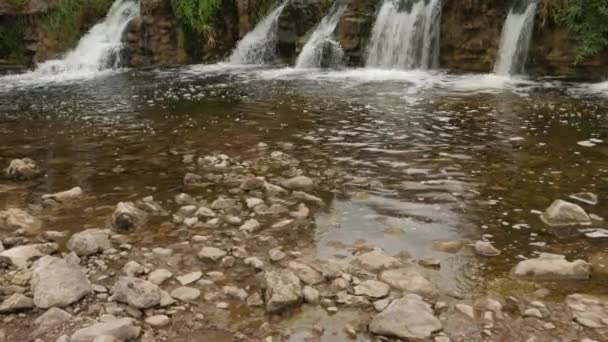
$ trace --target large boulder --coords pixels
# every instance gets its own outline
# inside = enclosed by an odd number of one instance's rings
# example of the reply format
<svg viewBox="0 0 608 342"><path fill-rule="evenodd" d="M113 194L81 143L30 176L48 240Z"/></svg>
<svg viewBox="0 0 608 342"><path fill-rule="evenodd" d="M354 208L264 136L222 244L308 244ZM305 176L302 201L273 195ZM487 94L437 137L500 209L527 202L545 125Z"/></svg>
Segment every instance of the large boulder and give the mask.
<svg viewBox="0 0 608 342"><path fill-rule="evenodd" d="M13 230L23 229L27 231L35 231L39 229L41 225L40 221L24 211L16 208L10 208L0 212L0 230L6 230L15 231Z"/></svg>
<svg viewBox="0 0 608 342"><path fill-rule="evenodd" d="M133 203L129 202L119 202L112 216L112 227L116 230L121 232L130 231L134 230L144 225L147 220L148 214L144 211L137 208Z"/></svg>
<svg viewBox="0 0 608 342"><path fill-rule="evenodd" d="M427 279L423 276L413 267L403 268L383 271L379 276L379 279L394 288L403 291L417 294L426 297L434 297L437 295L437 291L434 285Z"/></svg>
<svg viewBox="0 0 608 342"><path fill-rule="evenodd" d="M571 262L566 260L564 255L545 253L541 253L539 257L522 261L517 264L513 270L513 273L516 277L534 280L559 280L582 279L588 279L591 272L591 264L583 260L578 259Z"/></svg>
<svg viewBox="0 0 608 342"><path fill-rule="evenodd" d="M18 180L29 180L38 177L41 173L40 169L32 159L28 158L21 159L16 159L12 160L8 166L5 171L6 177L11 179Z"/></svg>
<svg viewBox="0 0 608 342"><path fill-rule="evenodd" d="M46 256L35 262L33 270L31 284L31 289L34 295L34 304L40 308L63 307L67 306L79 300L86 295L92 292L91 284L87 278L79 265L66 259L62 259L50 256Z"/></svg>
<svg viewBox="0 0 608 342"><path fill-rule="evenodd" d="M49 254L53 253L58 250L58 244L54 243L44 243L42 244L38 244L19 246L0 252L0 262L12 265L18 268L24 268L28 266L31 261Z"/></svg>
<svg viewBox="0 0 608 342"><path fill-rule="evenodd" d="M442 329L442 323L434 316L430 305L424 302L420 296L413 294L408 294L400 299L394 301L383 311L374 317L369 326L370 331L375 334L406 339L426 339L430 338L431 334Z"/></svg>
<svg viewBox="0 0 608 342"><path fill-rule="evenodd" d="M105 322L97 323L77 331L70 337L70 342L94 342L98 336L108 336L112 337L117 341L128 341L136 339L140 335L141 329L135 325L135 320L131 318L118 318Z"/></svg>
<svg viewBox="0 0 608 342"><path fill-rule="evenodd" d="M47 206L54 206L73 205L77 203L84 197L84 193L80 187L75 187L65 191L58 192L53 194L48 194L42 195L41 199L43 204Z"/></svg>
<svg viewBox="0 0 608 342"><path fill-rule="evenodd" d="M105 250L111 248L111 244L107 232L101 229L87 229L87 230L74 234L67 243L67 248L75 253L79 256L88 256Z"/></svg>
<svg viewBox="0 0 608 342"><path fill-rule="evenodd" d="M131 277L120 277L113 286L113 293L112 300L114 300L126 303L134 307L142 309L153 307L159 305L161 300L161 292L158 286L148 281L139 278Z"/></svg>
<svg viewBox="0 0 608 342"><path fill-rule="evenodd" d="M300 303L302 299L302 288L298 276L289 270L270 270L265 273L263 286L265 290L266 310L271 313L280 311L296 305Z"/></svg>
<svg viewBox="0 0 608 342"><path fill-rule="evenodd" d="M548 225L557 227L564 226L588 225L592 223L590 218L583 208L575 204L561 200L555 200L545 211L541 216L541 220Z"/></svg>

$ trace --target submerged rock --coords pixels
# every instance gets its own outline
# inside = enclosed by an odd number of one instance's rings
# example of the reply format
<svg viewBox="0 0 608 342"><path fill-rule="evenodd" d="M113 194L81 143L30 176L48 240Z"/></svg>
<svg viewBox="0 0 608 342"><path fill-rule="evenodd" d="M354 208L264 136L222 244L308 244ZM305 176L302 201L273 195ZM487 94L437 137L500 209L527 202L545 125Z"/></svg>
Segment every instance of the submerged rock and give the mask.
<svg viewBox="0 0 608 342"><path fill-rule="evenodd" d="M443 241L434 241L432 245L433 245L433 249L443 252L450 253L455 253L461 250L464 245L464 242L459 240L447 240Z"/></svg>
<svg viewBox="0 0 608 342"><path fill-rule="evenodd" d="M24 211L16 208L10 208L0 212L0 230L8 230L12 231L16 230L21 229L28 231L35 231L39 229L41 225L40 221Z"/></svg>
<svg viewBox="0 0 608 342"><path fill-rule="evenodd" d="M70 338L70 342L92 342L96 341L96 338L102 336L108 336L113 338L117 341L126 341L133 340L139 336L141 329L135 325L135 320L131 318L118 318L105 322L93 324L94 325L76 331Z"/></svg>
<svg viewBox="0 0 608 342"><path fill-rule="evenodd" d="M313 285L318 283L323 280L322 274L308 265L298 262L293 261L288 263L288 268L294 272L303 282L309 285Z"/></svg>
<svg viewBox="0 0 608 342"><path fill-rule="evenodd" d="M384 251L380 250L376 250L369 252L365 253L358 256L353 260L353 264L361 267L366 270L375 272L380 270L399 267L402 264L400 260L394 257L387 255Z"/></svg>
<svg viewBox="0 0 608 342"><path fill-rule="evenodd" d="M584 326L590 328L604 328L608 327L608 300L593 296L584 294L574 294L567 296L566 303L575 321Z"/></svg>
<svg viewBox="0 0 608 342"><path fill-rule="evenodd" d="M406 339L429 339L432 333L442 330L442 323L434 316L430 305L424 302L420 296L413 294L408 294L400 299L394 301L383 311L375 316L368 327L373 334Z"/></svg>
<svg viewBox="0 0 608 342"><path fill-rule="evenodd" d="M394 288L403 291L417 294L426 297L434 297L437 295L437 291L434 285L430 281L420 274L417 270L412 267L403 268L383 271L380 275L379 279Z"/></svg>
<svg viewBox="0 0 608 342"><path fill-rule="evenodd" d="M70 259L62 259L50 256L46 256L35 262L32 276L31 287L34 303L38 308L64 307L74 303L93 291L90 282L79 265L68 261Z"/></svg>
<svg viewBox="0 0 608 342"><path fill-rule="evenodd" d="M42 195L41 199L43 204L49 206L54 206L71 205L75 204L79 201L84 197L84 193L80 187L74 187L74 188L64 191L53 194L48 194Z"/></svg>
<svg viewBox="0 0 608 342"><path fill-rule="evenodd" d="M298 304L302 301L302 289L299 278L292 271L286 270L270 270L265 273L263 286L265 290L266 310L271 313L278 312Z"/></svg>
<svg viewBox="0 0 608 342"><path fill-rule="evenodd" d="M112 227L116 230L121 232L130 231L134 230L144 225L146 221L148 216L146 212L135 207L134 203L128 202L119 202L112 216Z"/></svg>
<svg viewBox="0 0 608 342"><path fill-rule="evenodd" d="M198 257L205 260L210 260L214 262L216 262L228 254L224 251L215 247L203 247L199 253L198 252Z"/></svg>
<svg viewBox="0 0 608 342"><path fill-rule="evenodd" d="M373 298L381 298L387 296L389 293L390 289L389 285L379 281L371 280L365 280L358 285L354 287L354 295L362 295Z"/></svg>
<svg viewBox="0 0 608 342"><path fill-rule="evenodd" d="M566 226L587 225L591 224L591 219L581 207L575 204L561 200L555 200L545 211L541 216L541 220L548 225L557 227L562 226Z"/></svg>
<svg viewBox="0 0 608 342"><path fill-rule="evenodd" d="M304 176L297 176L283 181L281 184L284 187L291 190L296 190L309 191L313 189L314 185L314 183L312 179L308 177Z"/></svg>
<svg viewBox="0 0 608 342"><path fill-rule="evenodd" d="M153 307L159 304L161 300L161 295L160 288L156 285L145 280L133 277L120 277L113 286L113 295L110 299L126 303L136 308L143 309Z"/></svg>
<svg viewBox="0 0 608 342"><path fill-rule="evenodd" d="M522 261L515 266L513 273L516 277L527 278L534 280L557 280L580 279L588 279L591 271L591 264L583 260L578 259L571 262L566 260L564 255L545 253L541 253L539 257Z"/></svg>
<svg viewBox="0 0 608 342"><path fill-rule="evenodd" d="M497 256L501 254L500 250L499 250L493 246L490 242L480 240L475 242L474 247L475 251L478 255L485 256Z"/></svg>
<svg viewBox="0 0 608 342"><path fill-rule="evenodd" d="M38 244L19 246L0 252L0 261L20 268L28 267L29 262L37 258L56 252L59 247L57 243L44 243L42 244Z"/></svg>
<svg viewBox="0 0 608 342"><path fill-rule="evenodd" d="M9 166L5 169L5 173L6 177L11 179L18 180L30 180L35 178L41 175L41 171L37 165L32 159L28 158L21 159L15 159L10 162Z"/></svg>
<svg viewBox="0 0 608 342"><path fill-rule="evenodd" d="M101 229L87 229L87 230L74 234L69 240L66 245L68 249L74 252L79 256L88 256L111 248L111 243L107 232Z"/></svg>
<svg viewBox="0 0 608 342"><path fill-rule="evenodd" d="M581 193L576 193L569 196L569 198L573 199L586 204L593 205L597 205L599 201L598 200L598 196L595 194L588 192L579 192Z"/></svg>

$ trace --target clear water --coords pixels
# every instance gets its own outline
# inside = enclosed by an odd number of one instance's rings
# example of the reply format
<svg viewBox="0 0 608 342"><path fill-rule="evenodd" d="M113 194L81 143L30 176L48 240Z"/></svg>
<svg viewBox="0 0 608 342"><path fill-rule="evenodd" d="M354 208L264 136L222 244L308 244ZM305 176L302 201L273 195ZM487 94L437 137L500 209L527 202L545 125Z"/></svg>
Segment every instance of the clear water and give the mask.
<svg viewBox="0 0 608 342"><path fill-rule="evenodd" d="M534 25L534 19L536 12L537 4L536 0L528 0L528 3L523 10L517 6L512 7L507 17L503 27L497 58L494 68L495 73L501 75L523 74L526 62Z"/></svg>

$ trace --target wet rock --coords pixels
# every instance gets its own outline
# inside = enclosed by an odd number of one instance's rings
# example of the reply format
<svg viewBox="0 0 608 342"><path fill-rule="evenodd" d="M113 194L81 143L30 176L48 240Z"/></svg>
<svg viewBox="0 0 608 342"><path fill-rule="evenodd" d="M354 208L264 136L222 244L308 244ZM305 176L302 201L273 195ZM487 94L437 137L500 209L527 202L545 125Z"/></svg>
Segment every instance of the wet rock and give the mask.
<svg viewBox="0 0 608 342"><path fill-rule="evenodd" d="M76 302L93 291L90 283L80 266L62 259L50 256L46 256L35 262L33 270L31 284L31 290L33 294L34 305L40 308L64 307Z"/></svg>
<svg viewBox="0 0 608 342"><path fill-rule="evenodd" d="M185 193L181 193L174 196L174 200L176 204L182 206L187 205L191 205L196 204L196 200L191 196Z"/></svg>
<svg viewBox="0 0 608 342"><path fill-rule="evenodd" d="M294 191L291 196L295 199L306 202L314 204L318 206L323 206L324 204L323 200L318 197L314 196L302 191Z"/></svg>
<svg viewBox="0 0 608 342"><path fill-rule="evenodd" d="M288 191L281 187L267 182L264 185L264 191L270 196L277 196L284 195L288 193Z"/></svg>
<svg viewBox="0 0 608 342"><path fill-rule="evenodd" d="M200 271L195 271L197 272L193 272L179 276L176 277L176 278L180 284L184 286L192 283L200 279L201 278L203 273Z"/></svg>
<svg viewBox="0 0 608 342"><path fill-rule="evenodd" d="M170 319L168 316L164 315L156 315L148 317L145 320L146 323L153 327L164 327L170 324Z"/></svg>
<svg viewBox="0 0 608 342"><path fill-rule="evenodd" d="M211 208L215 210L224 210L236 207L238 202L234 199L222 197L221 197L217 199L212 203Z"/></svg>
<svg viewBox="0 0 608 342"><path fill-rule="evenodd" d="M216 262L228 254L224 251L220 249L213 247L203 247L199 253L198 252L198 257L205 260L210 260L214 262Z"/></svg>
<svg viewBox="0 0 608 342"><path fill-rule="evenodd" d="M21 229L30 232L36 231L41 227L41 222L26 212L22 210L15 208L10 208L0 212L0 230L13 231Z"/></svg>
<svg viewBox="0 0 608 342"><path fill-rule="evenodd" d="M241 300L243 301L247 299L248 295L248 293L244 290L235 286L224 286L222 289L223 294L227 296L229 298Z"/></svg>
<svg viewBox="0 0 608 342"><path fill-rule="evenodd" d="M366 270L376 272L384 269L395 268L401 266L401 261L394 257L388 255L381 250L375 250L370 252L365 253L358 256L353 260L353 264L354 264Z"/></svg>
<svg viewBox="0 0 608 342"><path fill-rule="evenodd" d="M491 257L489 256L497 256L501 254L500 250L499 250L493 246L490 242L480 240L475 242L474 247L475 251L478 255Z"/></svg>
<svg viewBox="0 0 608 342"><path fill-rule="evenodd" d="M557 227L561 226L586 225L592 224L590 218L584 210L578 205L562 200L555 200L545 211L541 216L541 220L548 225Z"/></svg>
<svg viewBox="0 0 608 342"><path fill-rule="evenodd" d="M298 304L301 302L302 296L302 288L300 284L300 279L292 271L286 270L270 270L265 273L263 287L265 288L266 310L271 313L278 312Z"/></svg>
<svg viewBox="0 0 608 342"><path fill-rule="evenodd" d="M608 327L608 301L594 296L583 294L574 294L567 296L566 303L570 311L572 316L576 322L586 327L595 329Z"/></svg>
<svg viewBox="0 0 608 342"><path fill-rule="evenodd" d="M256 177L252 175L250 175L241 183L240 188L241 190L246 191L261 189L263 188L265 183L264 178L260 177Z"/></svg>
<svg viewBox="0 0 608 342"><path fill-rule="evenodd" d="M591 263L592 267L592 271L594 274L603 275L608 275L608 255L607 253L597 252L591 256L589 262Z"/></svg>
<svg viewBox="0 0 608 342"><path fill-rule="evenodd" d="M390 288L387 284L378 281L372 280L365 280L358 285L354 287L354 295L363 295L372 298L380 298L385 297L389 294Z"/></svg>
<svg viewBox="0 0 608 342"><path fill-rule="evenodd" d="M290 216L295 219L304 219L308 218L310 214L310 210L304 203L300 203L298 206L297 211L290 212Z"/></svg>
<svg viewBox="0 0 608 342"><path fill-rule="evenodd" d="M321 273L309 266L303 263L293 261L288 263L288 268L294 272L303 282L309 285L313 285L323 281L323 277L322 277Z"/></svg>
<svg viewBox="0 0 608 342"><path fill-rule="evenodd" d="M148 214L144 211L137 208L135 206L132 202L119 202L116 207L113 213L112 218L112 228L120 232L126 232L131 231L143 226L147 220Z"/></svg>
<svg viewBox="0 0 608 342"><path fill-rule="evenodd" d="M434 241L433 243L433 247L434 249L442 252L451 253L456 253L461 250L464 245L463 241L457 240L448 240L444 241Z"/></svg>
<svg viewBox="0 0 608 342"><path fill-rule="evenodd" d="M535 308L529 308L525 310L523 314L524 317L532 317L540 319L542 319L543 316L539 309Z"/></svg>
<svg viewBox="0 0 608 342"><path fill-rule="evenodd" d="M74 188L64 191L53 194L48 194L42 195L41 199L43 204L47 206L53 206L72 205L77 203L84 198L84 193L80 187L74 187Z"/></svg>
<svg viewBox="0 0 608 342"><path fill-rule="evenodd" d="M383 311L375 316L370 323L369 328L372 333L379 335L409 339L428 339L433 333L442 330L441 322L434 316L431 307L422 300L422 298L414 294L408 294L400 299L394 301Z"/></svg>
<svg viewBox="0 0 608 342"><path fill-rule="evenodd" d="M35 178L41 175L41 171L37 165L32 159L28 158L23 158L21 159L15 159L10 162L8 167L5 170L5 174L7 178L15 180L30 180Z"/></svg>
<svg viewBox="0 0 608 342"><path fill-rule="evenodd" d="M280 247L278 247L276 248L270 249L268 253L271 261L276 262L283 260L286 256L286 254L282 251Z"/></svg>
<svg viewBox="0 0 608 342"><path fill-rule="evenodd" d="M199 218L204 218L208 219L209 218L213 218L217 217L217 215L212 209L205 207L199 207L195 213L193 215Z"/></svg>
<svg viewBox="0 0 608 342"><path fill-rule="evenodd" d="M77 331L71 336L70 342L94 342L98 336L110 336L119 341L127 341L135 339L139 336L141 329L135 325L135 320L131 318L118 318L105 322L97 323Z"/></svg>
<svg viewBox="0 0 608 342"><path fill-rule="evenodd" d="M294 220L290 219L285 219L287 220L282 220L278 222L273 224L272 227L274 229L283 229L289 227L293 224Z"/></svg>
<svg viewBox="0 0 608 342"><path fill-rule="evenodd" d="M412 267L410 267L383 271L378 278L392 287L403 291L417 294L426 297L431 298L437 296L437 290L433 284Z"/></svg>
<svg viewBox="0 0 608 342"><path fill-rule="evenodd" d="M161 298L161 293L159 288L157 285L142 279L128 276L126 277L119 277L112 288L113 294L111 300L122 302L139 309L150 308L159 305Z"/></svg>
<svg viewBox="0 0 608 342"><path fill-rule="evenodd" d="M303 297L306 303L313 304L317 304L319 301L320 295L319 291L314 288L310 286L304 286L302 293L303 293Z"/></svg>
<svg viewBox="0 0 608 342"><path fill-rule="evenodd" d="M200 297L201 293L201 291L195 288L183 286L177 288L170 293L171 297L172 297L179 300L184 302L188 302L193 301Z"/></svg>
<svg viewBox="0 0 608 342"><path fill-rule="evenodd" d="M32 299L22 294L18 293L14 293L14 294L4 300L0 305L0 313L4 314L16 312L33 308L34 304Z"/></svg>
<svg viewBox="0 0 608 342"><path fill-rule="evenodd" d="M68 249L74 252L79 256L88 256L105 250L111 248L111 243L108 235L104 230L98 229L87 229L87 230L74 234L69 240L66 245Z"/></svg>
<svg viewBox="0 0 608 342"><path fill-rule="evenodd" d="M72 318L72 315L65 311L59 308L54 308L49 309L43 314L36 319L35 322L38 327L37 332L40 333L51 329L68 321Z"/></svg>
<svg viewBox="0 0 608 342"><path fill-rule="evenodd" d="M242 225L241 225L239 229L247 233L251 233L255 232L259 230L261 226L259 222L257 220L253 219L249 219Z"/></svg>
<svg viewBox="0 0 608 342"><path fill-rule="evenodd" d="M595 194L588 192L579 192L581 193L576 193L569 196L569 198L573 199L586 204L591 205L597 205L599 201L598 200L598 196Z"/></svg>
<svg viewBox="0 0 608 342"><path fill-rule="evenodd" d="M557 280L580 279L588 279L591 271L591 264L579 259L571 262L566 260L565 256L561 255L545 253L541 253L539 257L522 261L517 264L512 273L517 277L535 280Z"/></svg>
<svg viewBox="0 0 608 342"><path fill-rule="evenodd" d="M28 266L29 262L37 258L39 258L45 255L53 253L57 251L59 246L55 243L45 243L43 244L37 244L14 247L0 252L0 262L15 266L19 268L23 268Z"/></svg>
<svg viewBox="0 0 608 342"><path fill-rule="evenodd" d="M146 273L146 268L138 263L132 260L130 261L129 261L123 266L122 271L126 275L131 277L135 277Z"/></svg>
<svg viewBox="0 0 608 342"><path fill-rule="evenodd" d="M281 184L284 187L291 190L296 190L309 191L313 189L314 187L314 183L312 179L308 177L304 176L297 176L283 181Z"/></svg>

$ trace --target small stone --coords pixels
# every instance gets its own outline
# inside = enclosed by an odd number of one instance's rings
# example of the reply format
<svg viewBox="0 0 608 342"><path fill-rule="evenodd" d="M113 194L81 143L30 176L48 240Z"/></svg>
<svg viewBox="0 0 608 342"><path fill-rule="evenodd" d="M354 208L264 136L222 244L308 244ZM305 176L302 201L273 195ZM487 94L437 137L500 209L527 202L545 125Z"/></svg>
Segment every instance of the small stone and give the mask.
<svg viewBox="0 0 608 342"><path fill-rule="evenodd" d="M259 258L255 257L249 257L244 260L245 265L248 265L252 267L257 270L262 270L264 267L264 263Z"/></svg>
<svg viewBox="0 0 608 342"><path fill-rule="evenodd" d="M475 242L474 247L475 250L478 255L485 256L496 256L500 255L501 252L497 249L489 242L479 240Z"/></svg>
<svg viewBox="0 0 608 342"><path fill-rule="evenodd" d="M389 284L392 287L407 292L418 294L430 298L437 296L437 291L434 285L427 279L418 272L418 271L411 267L383 271L378 278L385 283Z"/></svg>
<svg viewBox="0 0 608 342"><path fill-rule="evenodd" d="M216 308L221 309L227 309L229 308L229 304L225 302L220 302L216 304Z"/></svg>
<svg viewBox="0 0 608 342"><path fill-rule="evenodd" d="M77 203L84 197L84 193L80 187L74 187L74 188L64 191L53 194L48 194L42 195L41 199L43 204L49 206L71 205Z"/></svg>
<svg viewBox="0 0 608 342"><path fill-rule="evenodd" d="M279 248L274 248L268 251L270 260L274 262L277 262L285 258L286 256L286 254Z"/></svg>
<svg viewBox="0 0 608 342"><path fill-rule="evenodd" d="M4 300L0 305L0 313L5 314L17 312L33 308L34 307L34 303L32 299L22 294L18 293L14 293L9 297Z"/></svg>
<svg viewBox="0 0 608 342"><path fill-rule="evenodd" d="M314 185L314 183L312 179L308 177L304 176L298 176L291 178L284 181L280 184L284 187L291 190L298 190L309 191L313 189Z"/></svg>
<svg viewBox="0 0 608 342"><path fill-rule="evenodd" d="M139 336L141 329L135 326L135 321L131 318L118 318L120 319L115 319L105 322L97 323L77 331L71 336L70 342L89 342L94 341L97 336L110 336L119 341L125 341L134 339Z"/></svg>
<svg viewBox="0 0 608 342"><path fill-rule="evenodd" d="M0 230L11 231L21 230L29 232L34 232L38 230L41 226L41 222L37 219L31 215L24 211L16 208L7 208L9 209L0 212Z"/></svg>
<svg viewBox="0 0 608 342"><path fill-rule="evenodd" d="M373 280L367 280L354 287L354 295L363 295L372 298L381 298L387 296L390 290L390 286L385 283Z"/></svg>
<svg viewBox="0 0 608 342"><path fill-rule="evenodd" d="M157 269L149 274L148 277L148 281L149 281L154 284L159 285L160 285L173 276L172 272L166 269Z"/></svg>
<svg viewBox="0 0 608 342"><path fill-rule="evenodd" d="M474 310L472 306L460 303L455 305L456 310L457 310L472 319L476 318L475 317Z"/></svg>
<svg viewBox="0 0 608 342"><path fill-rule="evenodd" d="M300 284L300 280L292 271L286 270L270 270L265 273L263 287L265 288L266 310L271 313L278 312L295 305L301 301L302 295L302 289Z"/></svg>
<svg viewBox="0 0 608 342"><path fill-rule="evenodd" d="M264 303L259 293L255 293L253 294L247 298L247 305L249 306L256 307L260 307L264 305Z"/></svg>
<svg viewBox="0 0 608 342"><path fill-rule="evenodd" d="M354 264L363 268L366 270L375 272L380 270L399 267L402 263L396 258L388 255L379 249L359 255L353 261Z"/></svg>
<svg viewBox="0 0 608 342"><path fill-rule="evenodd" d="M309 266L303 263L293 261L288 263L288 268L294 272L303 282L309 285L313 285L323 281L323 277L322 277L321 273Z"/></svg>
<svg viewBox="0 0 608 342"><path fill-rule="evenodd" d="M542 319L543 316L539 309L535 308L529 308L525 310L523 314L524 317L534 317L540 319Z"/></svg>
<svg viewBox="0 0 608 342"><path fill-rule="evenodd" d="M242 225L241 225L239 229L247 233L251 233L255 232L259 230L261 226L259 222L257 220L253 219L249 219Z"/></svg>
<svg viewBox="0 0 608 342"><path fill-rule="evenodd" d="M161 292L158 286L145 280L133 277L119 277L113 287L113 295L111 299L125 303L136 308L143 309L153 307L159 304L161 299Z"/></svg>
<svg viewBox="0 0 608 342"><path fill-rule="evenodd" d="M441 322L435 317L430 306L423 301L422 298L414 294L408 294L400 299L394 301L383 311L375 316L369 325L369 330L373 333L378 335L394 337L406 339L429 339L433 333L442 330Z"/></svg>
<svg viewBox="0 0 608 342"><path fill-rule="evenodd" d="M178 276L176 278L181 285L184 286L192 283L198 280L202 277L203 273L200 271L196 271L184 275Z"/></svg>
<svg viewBox="0 0 608 342"><path fill-rule="evenodd" d="M168 316L164 315L156 315L148 317L145 320L146 323L153 327L164 327L170 324L170 319Z"/></svg>
<svg viewBox="0 0 608 342"><path fill-rule="evenodd" d="M597 205L599 201L598 200L598 196L595 194L588 192L579 192L581 193L576 193L569 196L570 198L589 205Z"/></svg>
<svg viewBox="0 0 608 342"><path fill-rule="evenodd" d="M172 297L179 300L184 302L188 302L193 301L200 297L201 293L201 291L195 288L182 286L177 288L170 293L171 297Z"/></svg>
<svg viewBox="0 0 608 342"><path fill-rule="evenodd" d="M41 175L41 171L37 165L32 159L28 158L23 158L21 159L13 159L5 170L5 174L7 178L17 180L30 180L35 178Z"/></svg>
<svg viewBox="0 0 608 342"><path fill-rule="evenodd" d="M216 262L222 258L227 254L226 252L220 249L213 247L203 247L199 253L198 252L198 257L202 259L209 260Z"/></svg>
<svg viewBox="0 0 608 342"><path fill-rule="evenodd" d="M70 263L65 259L61 259L47 255L40 259L34 263L31 284L31 289L33 293L33 300L35 305L40 308L63 307L67 306L79 300L83 297L92 292L92 286L79 265Z"/></svg>
<svg viewBox="0 0 608 342"><path fill-rule="evenodd" d="M562 226L583 225L587 225L591 224L591 220L585 211L578 205L562 200L555 200L545 211L541 216L542 221L548 225L557 227Z"/></svg>
<svg viewBox="0 0 608 342"><path fill-rule="evenodd" d="M451 253L456 253L461 250L464 245L463 241L457 240L448 240L444 241L434 241L433 243L433 247L434 249L442 252Z"/></svg>
<svg viewBox="0 0 608 342"><path fill-rule="evenodd" d="M516 277L532 279L533 280L557 280L580 279L588 279L591 272L591 264L579 259L571 262L567 261L563 255L545 253L541 253L539 257L522 261L515 266L513 273Z"/></svg>
<svg viewBox="0 0 608 342"><path fill-rule="evenodd" d="M305 302L309 303L310 304L316 304L319 302L319 298L320 296L319 291L309 286L304 286L303 291L303 295Z"/></svg>
<svg viewBox="0 0 608 342"><path fill-rule="evenodd" d="M379 312L383 311L390 303L390 300L388 299L383 299L373 302L374 309Z"/></svg>
<svg viewBox="0 0 608 342"><path fill-rule="evenodd" d="M133 277L141 275L145 273L146 271L145 267L144 267L138 263L132 260L128 262L123 266L122 271L122 272L128 276Z"/></svg>

